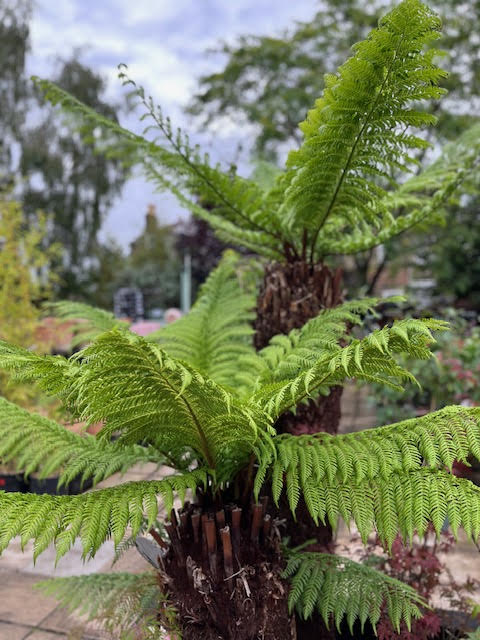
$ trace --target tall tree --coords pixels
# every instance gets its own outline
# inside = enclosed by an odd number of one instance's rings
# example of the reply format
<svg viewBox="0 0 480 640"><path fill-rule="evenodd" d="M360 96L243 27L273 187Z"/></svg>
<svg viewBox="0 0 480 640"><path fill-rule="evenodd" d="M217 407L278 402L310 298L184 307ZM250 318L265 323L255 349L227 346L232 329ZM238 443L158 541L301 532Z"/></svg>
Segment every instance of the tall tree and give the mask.
<svg viewBox="0 0 480 640"><path fill-rule="evenodd" d="M18 142L26 111L26 99L28 92L27 83L25 75L25 61L29 46L29 21L31 14L31 0L0 0L0 128L2 133L0 137L0 186L12 182L14 147Z"/></svg>
<svg viewBox="0 0 480 640"><path fill-rule="evenodd" d="M80 296L84 285L82 274L89 266L92 254L98 251L98 232L114 197L119 194L127 174L120 159L108 157L102 150L103 138L92 136L87 142L81 125L70 118L69 126L52 118L52 114L47 111L40 123L23 131L20 171L24 179L23 198L27 216L31 216L39 208L53 214L53 224L51 235L64 246L65 253L60 294ZM104 100L105 83L102 77L73 57L63 63L55 79L58 85L104 116L117 121L117 108Z"/></svg>

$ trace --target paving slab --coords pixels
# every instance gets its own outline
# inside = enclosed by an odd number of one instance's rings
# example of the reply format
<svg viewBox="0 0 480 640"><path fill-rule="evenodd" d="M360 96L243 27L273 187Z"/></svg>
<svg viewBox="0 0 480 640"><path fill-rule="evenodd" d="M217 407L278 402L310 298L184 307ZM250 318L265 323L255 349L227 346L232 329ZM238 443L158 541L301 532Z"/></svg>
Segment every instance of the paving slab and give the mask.
<svg viewBox="0 0 480 640"><path fill-rule="evenodd" d="M29 562L22 568L22 572L41 576L64 577L75 575L85 575L106 570L110 567L115 555L114 546L113 542L109 541L105 543L97 552L94 558L87 561L82 559L82 547L80 539L77 539L71 549L61 558L55 567L56 551L54 545L50 545L37 559L34 564L31 553L30 555Z"/></svg>
<svg viewBox="0 0 480 640"><path fill-rule="evenodd" d="M0 640L23 640L28 633L31 629L28 627L22 625L18 625L13 623L9 624L9 623L0 622Z"/></svg>
<svg viewBox="0 0 480 640"><path fill-rule="evenodd" d="M81 638L88 637L96 640L105 638L106 634L102 632L96 624L84 621L73 615L69 615L67 611L59 606L44 620L41 625L42 630L47 630L50 632L61 632L69 634L74 638Z"/></svg>
<svg viewBox="0 0 480 640"><path fill-rule="evenodd" d="M40 592L34 589L34 584L39 581L37 577L20 573L2 571L0 574L0 621L5 622L13 622L26 625L33 626L39 625L49 614L53 612L58 605L55 599L44 595Z"/></svg>

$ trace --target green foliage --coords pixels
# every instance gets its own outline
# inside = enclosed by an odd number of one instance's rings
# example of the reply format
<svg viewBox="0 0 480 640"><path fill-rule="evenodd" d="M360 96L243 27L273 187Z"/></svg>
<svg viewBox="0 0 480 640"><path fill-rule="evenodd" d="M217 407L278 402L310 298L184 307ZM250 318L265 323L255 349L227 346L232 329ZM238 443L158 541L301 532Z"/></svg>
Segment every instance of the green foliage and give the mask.
<svg viewBox="0 0 480 640"><path fill-rule="evenodd" d="M168 606L153 573L130 574L126 573L114 573L110 574L95 574L52 579L41 582L36 585L45 595L54 596L59 600L61 605L71 611L75 611L91 620L100 621L104 628L120 640L133 640L141 629L144 640L159 640L164 637L157 619L159 611L172 622L174 613Z"/></svg>
<svg viewBox="0 0 480 640"><path fill-rule="evenodd" d="M253 292L246 291L239 272L239 259L236 254L227 252L217 267L211 274L200 290L198 299L189 314L149 336L148 340L154 340L170 355L184 361L223 386L232 387L238 370L236 360L243 355L253 353L251 338L253 331L251 324L255 302Z"/></svg>
<svg viewBox="0 0 480 640"><path fill-rule="evenodd" d="M236 122L248 122L257 127L256 150L262 155L267 154L274 157L285 144L296 146L299 142L297 124L324 87L323 74L334 72L348 55L351 45L364 39L370 30L377 25L378 16L391 8L391 3L386 0L377 0L373 6L360 0L326 0L307 22L295 22L283 33L273 36L242 35L235 43L220 43L219 50L225 63L218 71L200 78L199 89L192 101L190 111L200 117L202 126L214 123L218 117L226 117ZM442 16L443 28L441 47L452 53L443 61L450 75L441 82L451 92L452 100L433 106L439 118L439 131L436 137L454 139L474 118L468 114L475 113L475 102L480 92L480 73L476 64L477 43L473 34L478 31L478 13L474 4L464 3L460 12L456 0L437 0L429 4ZM459 103L463 107L460 114L458 110Z"/></svg>
<svg viewBox="0 0 480 640"><path fill-rule="evenodd" d="M333 437L323 433L310 436L281 435L275 438L277 454L271 464L273 499L278 502L282 489L286 489L291 510L295 512L300 496L304 497L308 508L315 521L329 522L335 529L340 515L346 522L354 521L364 542L374 527L382 540L390 546L399 530L405 538L411 539L415 529L421 536L425 533L428 522L432 521L438 534L447 515L455 536L460 525L475 539L480 533L480 490L468 481L457 479L442 469L451 469L455 459L466 463L469 455L480 458L480 410L457 407L449 407L432 414L383 427Z"/></svg>
<svg viewBox="0 0 480 640"><path fill-rule="evenodd" d="M260 385L254 396L254 400L270 415L275 418L307 397L315 398L317 393L343 382L348 378L380 383L386 386L402 390L399 381L417 382L411 373L395 359L396 354L407 354L418 359L428 359L431 355L429 346L434 340L430 330L445 330L446 326L445 322L428 319L408 319L397 321L390 327L386 327L374 331L363 339L353 339L345 346L332 341L328 346L324 345L319 349L314 336L317 331L323 338L322 317L328 318L331 312L327 311L306 324L306 339L302 339L302 330L296 347L292 351L287 338L283 342L286 348L282 359L275 363L273 375L270 371L265 381L260 377ZM293 331L293 341L298 338L298 331Z"/></svg>
<svg viewBox="0 0 480 640"><path fill-rule="evenodd" d="M114 327L96 336L91 344L70 359L39 356L5 343L0 343L0 366L62 398L74 414L88 422L104 422L97 442L133 452L135 444L149 443L181 473L158 481L129 483L79 496L0 495L0 549L18 534L23 544L33 538L35 557L54 541L60 558L80 536L85 556L92 556L108 537L120 545L129 526L133 535L157 519L159 495L168 514L176 491L183 502L187 490L201 490L213 503L218 492L235 488L255 475L254 498L267 480L277 501L284 487L292 512L302 497L316 522L354 521L364 539L374 528L387 546L399 532L410 540L416 531L422 537L431 521L438 532L447 516L455 533L461 525L472 539L480 535L480 489L448 472L454 458L480 457L478 413L459 406L423 419L332 439L325 435L302 437L278 436L271 425L285 412L352 377L397 388L416 379L398 360L402 354L426 360L431 356L432 332L447 328L442 321L406 319L357 339L347 332L377 301L354 302L324 313L286 336L276 336L262 353L254 354L247 342L252 298L243 293L234 257L227 256L208 281L191 315L154 336L158 343L138 337L123 327ZM287 168L270 187L212 166L182 132L174 132L169 120L122 71L121 78L133 88L152 124L141 137L128 131L49 82L36 80L49 99L82 119L85 130L98 131L113 157L131 158L143 164L148 175L201 218L214 225L221 237L274 260L321 262L327 255L369 248L437 213L467 172L473 171L478 153L477 137L447 151L427 173L395 187L393 174L413 169L416 150L424 150L426 143L406 130L434 122L416 103L439 97L442 72L433 63L434 50L424 50L438 35L439 19L417 0L405 0L385 18L367 40L355 46L353 57L327 80L327 89L303 125L305 140L299 151L290 155ZM307 555L288 566L294 578L291 601L305 616L317 607L326 618L334 610L337 624L346 612L350 626L356 616L376 622L382 602L388 607L394 626L410 621L419 600L409 590L348 563ZM359 594L375 580L371 598L359 601ZM41 429L56 434L56 426L43 423ZM120 436L116 446L108 443L114 431ZM163 141L149 141L150 130ZM326 598L319 599L320 577ZM350 587L354 574L361 584ZM23 429L18 421L12 431Z"/></svg>
<svg viewBox="0 0 480 640"><path fill-rule="evenodd" d="M415 160L410 150L426 148L425 140L414 135L406 135L404 129L409 126L422 127L433 124L435 117L409 106L413 100L437 99L445 92L437 86L444 73L433 64L434 50L422 53L424 46L440 36L440 19L429 9L415 0L405 0L380 21L379 27L371 32L366 40L354 46L354 56L338 69L337 74L326 77L326 90L300 127L304 135L304 143L300 149L290 153L286 166L295 170L286 193L285 207L287 222L290 226L313 229L313 251L319 231L327 224L338 230L346 224L357 226L362 220L380 227L382 221L376 221L370 205L386 193L379 186L378 177L390 184L394 169L408 170Z"/></svg>
<svg viewBox="0 0 480 640"><path fill-rule="evenodd" d="M410 416L419 411L435 410L454 403L465 403L475 405L480 404L480 390L478 384L478 376L480 369L480 331L478 327L469 330L466 322L453 310L445 310L444 315L451 320L452 331L438 336L437 342L432 348L435 357L426 362L420 362L410 359L405 364L418 380L422 388L408 387L401 396L394 390L385 389L382 385L373 385L369 400L375 408L379 423L383 424L391 420Z"/></svg>
<svg viewBox="0 0 480 640"><path fill-rule="evenodd" d="M122 472L139 463L153 462L162 463L162 457L155 448L136 445L127 446L96 439L89 434L79 435L43 416L31 413L0 397L0 457L6 462L14 460L18 469L22 470L27 475L37 471L41 479L60 471L59 486L66 484L81 474L83 480L92 477L95 484L117 472Z"/></svg>
<svg viewBox="0 0 480 640"><path fill-rule="evenodd" d="M1 517L0 524L0 551L4 550L15 536L20 535L22 547L30 540L34 540L34 560L54 541L57 561L70 549L78 536L82 541L83 557L93 557L103 543L112 537L116 545L122 541L129 526L133 537L138 533L143 523L144 512L146 512L149 528L155 521L159 512L158 495L162 497L164 508L168 514L172 508L175 494L184 502L187 490L194 490L200 485L207 487L207 472L203 468L191 472L170 476L158 481L129 482L112 487L74 496L22 494L0 492Z"/></svg>
<svg viewBox="0 0 480 640"><path fill-rule="evenodd" d="M296 609L303 619L307 619L317 610L328 626L332 616L338 631L344 616L352 633L355 620L360 620L362 630L367 619L375 627L380 618L382 607L386 602L389 615L394 627L398 631L402 620L410 630L411 620L422 616L417 606L426 604L415 589L374 569L352 561L347 558L330 554L310 552L293 552L288 555L287 566L283 575L292 582L289 598L290 610Z"/></svg>
<svg viewBox="0 0 480 640"><path fill-rule="evenodd" d="M69 359L40 356L4 343L0 344L0 363L25 379L38 380L44 389L58 393L73 411L87 421L106 423L96 439L68 433L51 421L24 413L4 401L0 406L0 450L13 455L25 442L28 450L21 453L26 468L44 472L65 464L64 480L79 472L98 479L139 460L159 460L164 455L181 473L156 481L127 483L78 496L0 494L0 548L5 548L13 537L20 535L22 544L33 538L35 558L53 541L59 559L80 536L85 556L93 556L104 541L112 537L116 545L154 523L159 513L158 496L162 499L166 513L172 508L175 492L183 502L188 490L214 493L231 485L251 460L257 463L256 496L268 475L276 501L285 486L292 512L302 495L314 519L337 525L338 518L355 522L364 539L375 529L388 546L400 531L405 538L424 534L430 521L438 532L447 516L455 533L460 525L474 538L480 534L480 491L467 480L459 480L443 469L471 454L480 458L478 410L455 407L427 417L379 429L332 438L324 434L297 437L275 435L270 425L275 417L305 397L315 396L321 385L337 384L349 376L385 379L409 378L408 371L395 363L394 355L403 352L426 358L430 355L431 329L444 329L444 322L404 320L359 339L346 338L346 323L358 323L361 314L371 308L375 300L352 302L321 314L302 330L277 338L257 357L263 364L250 384L227 389L190 365L166 353L160 346L119 327L98 335L90 345ZM238 283L226 258L215 274L222 294L213 304L222 309L221 296L229 301ZM206 285L197 308L192 311L193 325L211 312L212 279ZM201 340L190 343L188 358L197 363L205 350ZM398 597L382 591L394 622L398 619ZM311 595L303 596L297 589L299 607L311 607ZM215 353L215 341L222 342L225 337L219 327L211 353ZM115 444L108 442L113 431L121 436ZM136 444L146 442L155 445L142 451ZM234 324L232 318L224 329L227 335ZM233 277L234 289L223 285ZM356 610L352 607L347 613L352 621Z"/></svg>

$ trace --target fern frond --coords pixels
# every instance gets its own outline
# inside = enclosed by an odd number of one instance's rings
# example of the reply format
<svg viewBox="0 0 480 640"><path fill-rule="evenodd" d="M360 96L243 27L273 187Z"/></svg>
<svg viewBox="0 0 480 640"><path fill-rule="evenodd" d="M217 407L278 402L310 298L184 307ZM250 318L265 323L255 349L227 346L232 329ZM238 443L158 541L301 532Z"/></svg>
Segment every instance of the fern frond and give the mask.
<svg viewBox="0 0 480 640"><path fill-rule="evenodd" d="M285 360L277 359L275 369L280 370L283 379L279 380L268 372L265 385L259 384L259 389L252 397L252 403L258 404L270 415L275 418L307 397L314 397L322 390L341 383L348 377L366 381L374 381L401 390L400 381L416 382L414 376L396 361L395 355L403 353L419 359L427 359L431 357L430 344L435 342L431 331L445 330L448 326L445 322L429 319L406 319L394 322L392 326L376 330L362 339L352 339L349 344L343 347L332 340L327 344L318 345L314 338L317 329L314 320L307 324L307 340L300 340L301 332L293 334L293 343L301 343L301 348L288 349L288 340L282 338L283 350L277 350L277 355L284 356ZM309 339L313 347L307 348ZM321 315L319 323L321 329Z"/></svg>
<svg viewBox="0 0 480 640"><path fill-rule="evenodd" d="M234 391L235 387L234 381L238 370L237 359L243 356L254 353L252 339L253 329L251 325L255 303L253 292L245 291L239 280L238 267L239 259L235 253L230 251L225 253L221 261L202 286L198 299L189 313L185 316L148 337L159 344L168 354L187 363L216 382Z"/></svg>
<svg viewBox="0 0 480 640"><path fill-rule="evenodd" d="M156 577L153 572L134 574L120 573L96 574L49 579L34 585L46 595L55 597L68 611L87 616L88 620L98 621L109 633L115 633L116 638L128 640L132 638L132 632L142 630L142 636L145 640L162 638L163 634L159 635L160 627L157 618L159 611L168 606L158 584Z"/></svg>
<svg viewBox="0 0 480 640"><path fill-rule="evenodd" d="M441 217L443 212L460 185L478 168L480 160L480 124L469 128L459 139L445 147L440 158L420 173L404 182L396 189L389 192L371 205L384 219L381 228L366 225L350 229L345 234L345 228L338 227L338 234L335 238L332 233L318 238L317 249L322 255L349 254L367 250L386 242L391 238L421 224Z"/></svg>
<svg viewBox="0 0 480 640"><path fill-rule="evenodd" d="M142 165L148 177L163 190L167 189L174 194L182 205L217 228L224 239L235 244L240 243L268 257L281 257L281 237L276 210L266 209L263 205L263 191L255 182L238 176L232 166L229 171L222 171L219 166L212 166L207 153L202 155L197 147L191 145L188 136L179 129L173 130L170 119L164 116L160 108L155 106L151 98L145 96L143 89L135 84L122 69L119 74L123 83L132 87L132 94L136 96L144 110L143 120L149 120L151 124L144 131L144 136L134 134L113 121L100 115L51 82L34 77L35 83L53 105L60 105L64 110L82 119L82 130L102 131L107 151L123 159L127 157ZM210 212L198 204L198 194L211 206ZM157 137L152 141L144 137L148 133L154 133Z"/></svg>
<svg viewBox="0 0 480 640"><path fill-rule="evenodd" d="M121 432L121 442L137 442L154 436L156 445L163 453L179 453L192 448L211 468L216 468L220 474L223 467L243 464L257 444L267 436L268 420L257 408L242 405L225 389L186 364L167 355L159 346L132 333L114 330L101 335L88 347L75 356L81 361L80 372L72 382L72 390L78 412L86 421L106 423L98 437L107 438L115 431Z"/></svg>
<svg viewBox="0 0 480 640"><path fill-rule="evenodd" d="M122 473L134 465L149 462L162 463L162 457L155 448L136 445L125 446L120 443L112 443L102 440L98 440L89 434L79 435L68 430L64 427L45 417L31 413L0 397L0 458L7 462L12 460L18 470L28 475L37 471L42 479L60 471L59 486L67 484L78 476L82 476L82 482L88 478L93 478L94 484L118 472Z"/></svg>
<svg viewBox="0 0 480 640"><path fill-rule="evenodd" d="M324 433L301 436L281 435L274 439L277 452L271 468L274 481L272 485L274 500L278 499L285 485L290 501L290 507L294 511L299 498L302 494L313 517L318 517L323 492L345 484L360 485L366 482L386 481L394 474L405 474L422 469L452 469L453 461L458 460L467 464L470 454L480 460L480 409L452 406L419 418L415 418L383 427L334 436ZM361 507L357 505L358 524L363 536L368 535L368 517L362 527ZM435 517L434 523L438 532L442 528L443 518Z"/></svg>
<svg viewBox="0 0 480 640"><path fill-rule="evenodd" d="M384 17L366 39L353 47L354 55L341 66L336 74L325 76L325 92L300 126L305 138L301 149L290 153L287 164L291 168L289 185L285 193L286 199L281 211L290 227L299 229L306 228L312 231L311 251L314 256L320 231L324 241L341 227L348 228L363 227L365 223L380 229L385 217L371 205L384 195L393 182L392 175L399 170L408 172L415 163L414 151L428 146L424 139L406 132L409 127L424 127L435 122L435 117L412 106L419 101L437 99L446 92L437 83L447 74L432 63L437 51L424 48L440 36L441 20L418 0L404 0Z"/></svg>
<svg viewBox="0 0 480 640"><path fill-rule="evenodd" d="M0 340L0 368L8 372L13 380L24 382L35 382L39 387L50 395L63 396L70 380L74 377L78 369L78 364L61 356L41 355L29 350Z"/></svg>
<svg viewBox="0 0 480 640"><path fill-rule="evenodd" d="M64 320L80 320L72 328L74 335L72 342L72 346L77 346L81 344L87 344L100 334L114 328L128 328L128 323L122 321L115 317L114 314L99 308L93 307L87 304L73 301L62 301L58 302L50 303L45 307L57 317Z"/></svg>
<svg viewBox="0 0 480 640"><path fill-rule="evenodd" d="M140 531L145 513L150 527L155 521L159 511L158 500L159 496L167 513L172 509L175 494L184 502L187 490L195 491L199 485L206 487L209 473L204 469L198 469L191 472L167 477L158 481L131 482L75 496L62 496L10 493L0 492L0 552L4 550L15 536L20 535L22 548L30 539L34 540L34 559L54 542L58 560L68 551L78 536L81 540L84 557L92 557L106 540L112 538L117 545L123 540L128 526L134 536Z"/></svg>
<svg viewBox="0 0 480 640"><path fill-rule="evenodd" d="M359 325L363 317L370 313L375 315L375 308L381 301L377 298L366 298L361 300L348 301L334 308L324 310L317 316L306 322L302 328L291 331L288 335L274 336L270 341L269 345L260 351L258 355L262 360L261 373L258 381L259 385L290 378L294 372L311 367L318 359L319 353L323 351L337 351L340 341L349 341L349 326ZM242 363L248 364L248 360L243 359Z"/></svg>
<svg viewBox="0 0 480 640"><path fill-rule="evenodd" d="M428 525L432 522L438 535L447 516L455 536L461 525L469 537L476 540L480 533L480 489L467 480L457 478L448 472L424 467L408 472L392 473L386 477L368 478L360 482L339 482L318 480L308 466L299 466L299 459L315 456L307 447L295 449L291 447L293 458L291 464L287 464L285 459L273 466L272 489L274 499L277 503L285 486L291 510L295 512L299 500L302 495L315 522L330 523L333 529L337 528L340 516L347 524L354 522L364 542L375 529L381 540L390 548L398 532L406 539L411 540L416 531L421 538L425 535ZM285 478L281 477L283 466L288 468ZM318 468L316 463L310 462L314 466ZM305 473L299 472L302 467Z"/></svg>
<svg viewBox="0 0 480 640"><path fill-rule="evenodd" d="M288 554L288 561L283 576L291 581L289 604L290 611L296 610L303 619L307 619L316 611L321 615L328 627L332 618L339 632L341 622L345 618L352 634L356 619L360 622L362 631L367 620L375 627L385 606L394 628L398 633L402 620L410 630L412 619L421 618L420 606L428 606L417 591L408 585L374 569L337 555L311 552L296 553L292 552Z"/></svg>

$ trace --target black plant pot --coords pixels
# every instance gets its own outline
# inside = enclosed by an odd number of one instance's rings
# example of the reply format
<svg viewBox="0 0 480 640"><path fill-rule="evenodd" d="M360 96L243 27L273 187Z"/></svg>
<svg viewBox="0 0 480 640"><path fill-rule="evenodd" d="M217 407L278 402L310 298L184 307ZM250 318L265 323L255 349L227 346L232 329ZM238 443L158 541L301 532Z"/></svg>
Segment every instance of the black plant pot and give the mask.
<svg viewBox="0 0 480 640"><path fill-rule="evenodd" d="M34 477L30 477L29 486L30 493L40 494L61 495L75 495L83 492L92 487L92 479L87 479L81 486L81 476L78 476L69 483L58 488L58 476L55 476L42 479Z"/></svg>
<svg viewBox="0 0 480 640"><path fill-rule="evenodd" d="M30 477L29 482L29 492L37 494L64 495L68 495L68 486L64 485L59 488L57 487L58 483L58 476L41 479L36 477Z"/></svg>
<svg viewBox="0 0 480 640"><path fill-rule="evenodd" d="M12 473L4 472L0 472L0 490L8 492L24 492L28 490L27 486L21 474Z"/></svg>

